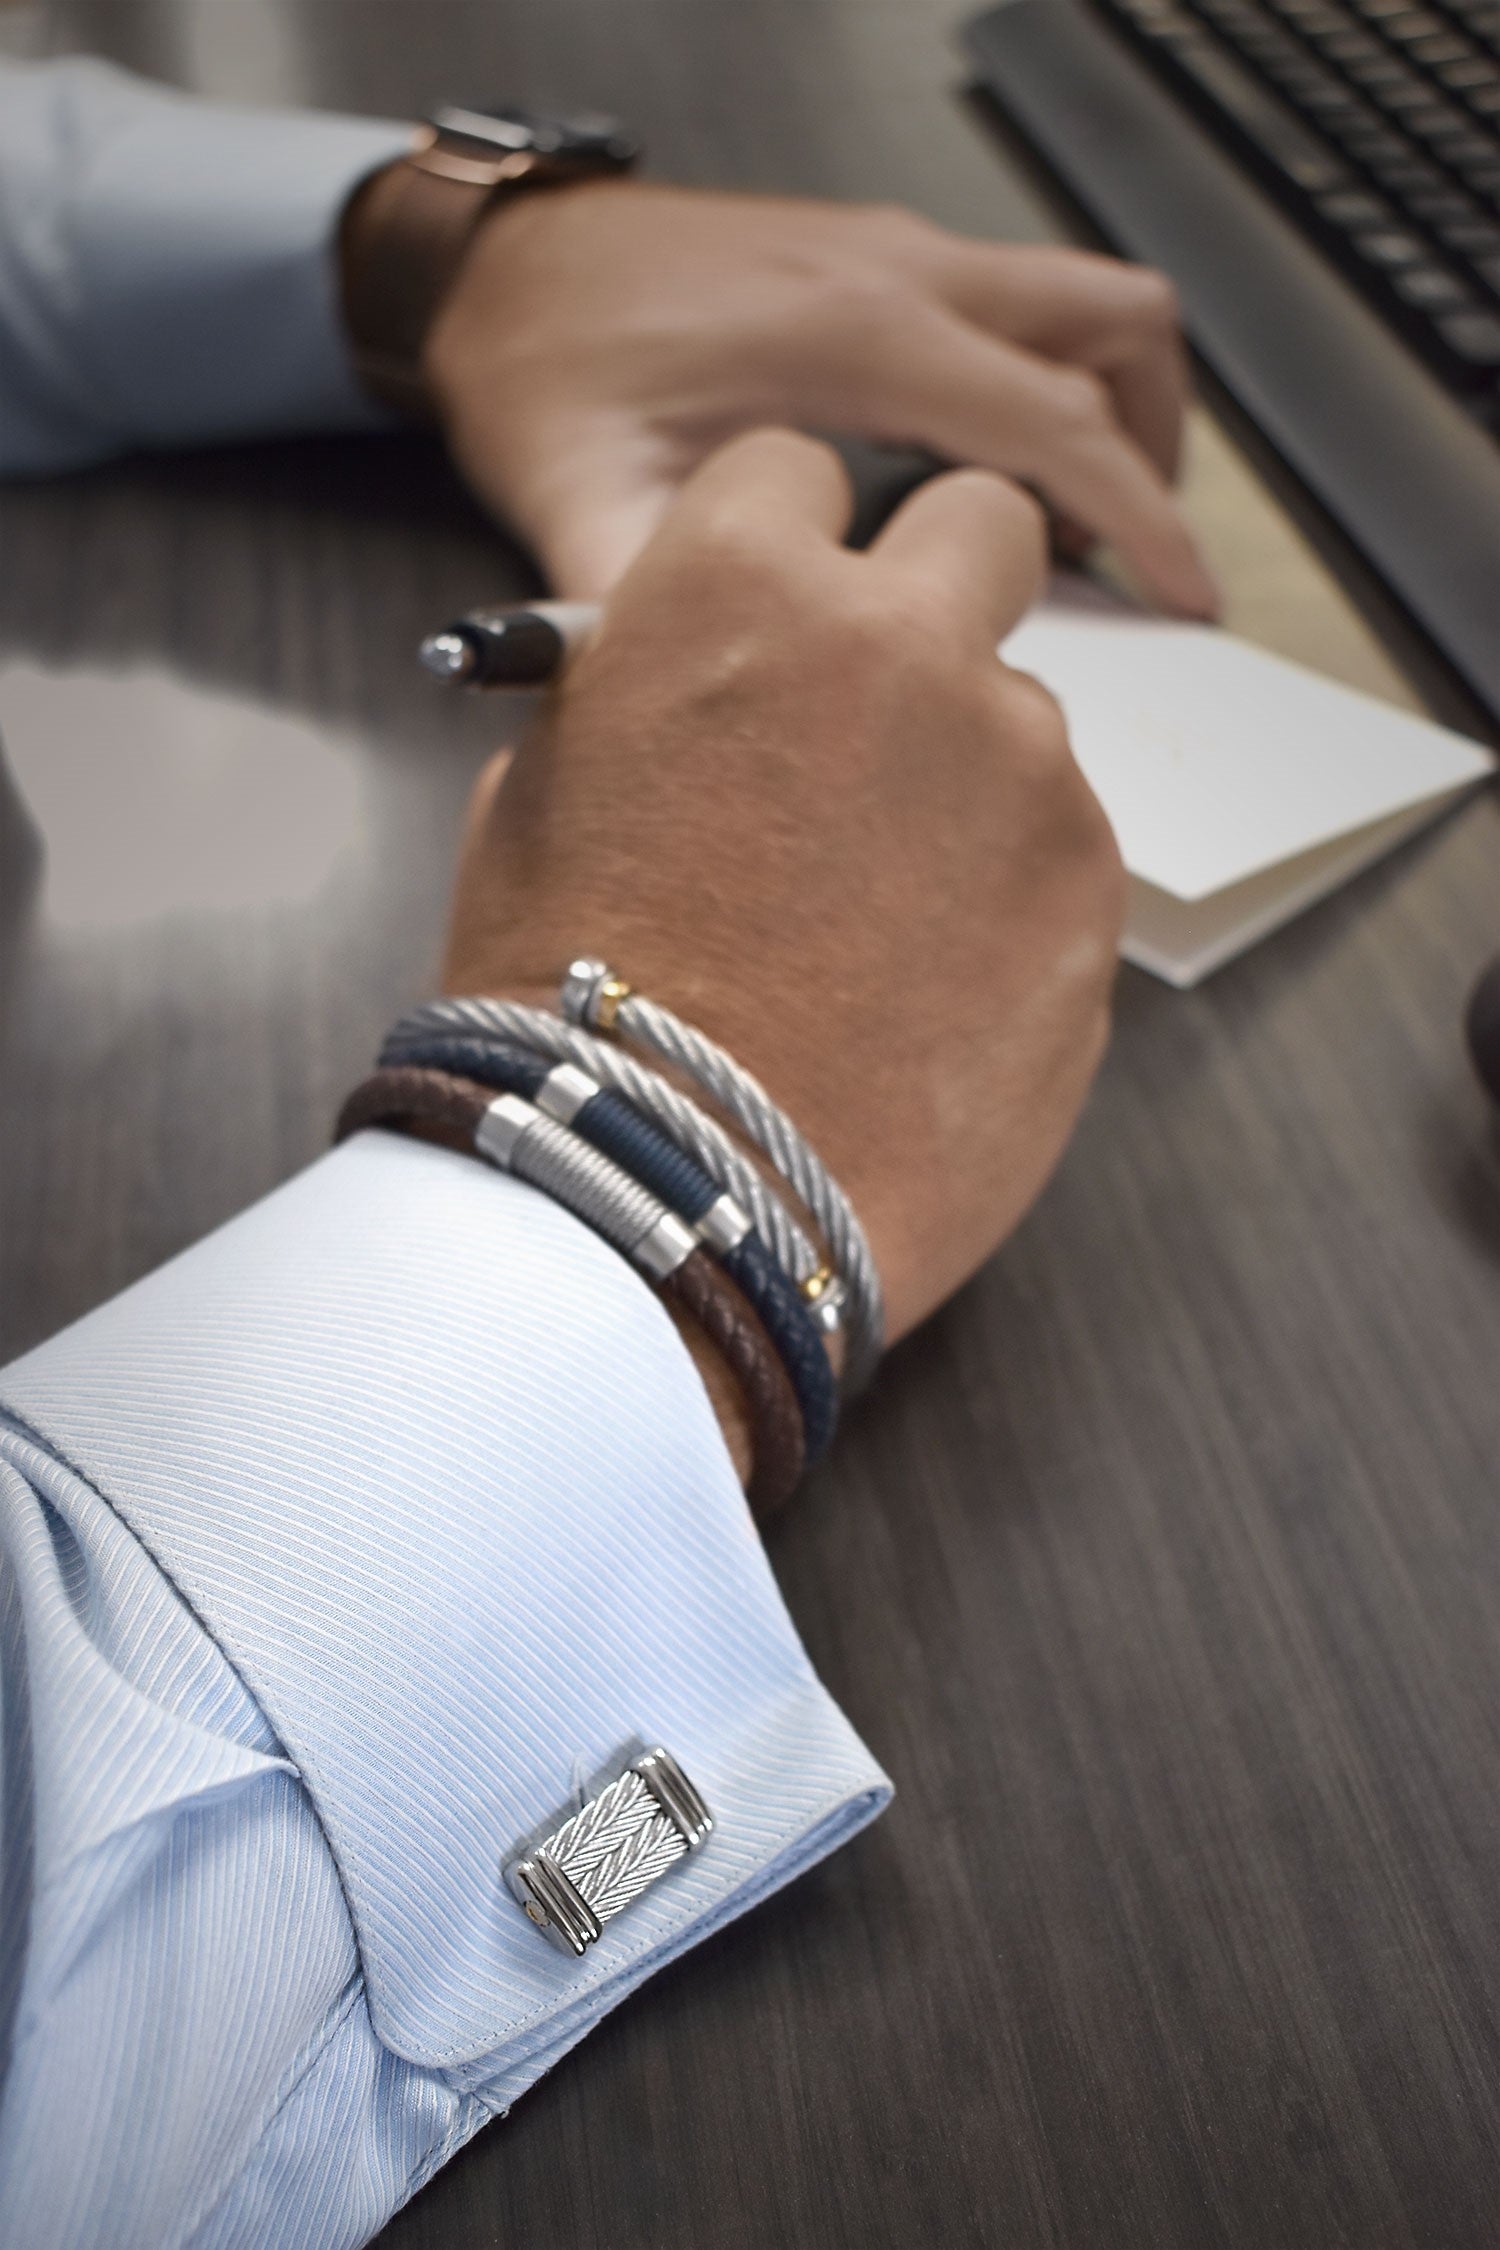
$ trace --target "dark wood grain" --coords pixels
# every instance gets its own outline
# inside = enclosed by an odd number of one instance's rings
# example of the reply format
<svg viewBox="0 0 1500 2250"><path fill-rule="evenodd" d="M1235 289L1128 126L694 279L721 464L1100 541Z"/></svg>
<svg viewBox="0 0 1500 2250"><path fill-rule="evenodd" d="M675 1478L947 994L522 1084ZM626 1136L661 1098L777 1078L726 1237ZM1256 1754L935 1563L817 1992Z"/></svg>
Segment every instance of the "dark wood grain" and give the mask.
<svg viewBox="0 0 1500 2250"><path fill-rule="evenodd" d="M1484 800L1192 996L1125 975L1115 1049L1066 1167L1022 1232L965 1295L906 1346L773 1543L778 1576L822 1675L899 1783L891 1815L823 1870L660 1977L427 2189L382 2239L395 2250L525 2242L536 2250L852 2250L864 2244L1166 2250L1336 2244L1486 2250L1500 2238L1500 1441L1500 1163L1458 1042L1466 983L1500 937L1500 808ZM358 743L364 823L335 883L310 902L163 917L119 930L57 923L22 807L0 804L0 1352L23 1346L101 1298L310 1157L381 1024L430 978L452 832L490 723L425 694L408 661L413 637L456 599L521 582L523 569L419 442L348 441L128 467L0 496L0 646L61 662L132 656L335 722ZM497 90L625 110L678 175L903 199L977 231L1039 232L1042 213L951 106L941 7L920 0L205 0L197 7L105 0L29 14L56 47L81 42L212 88L406 113L434 93Z"/></svg>

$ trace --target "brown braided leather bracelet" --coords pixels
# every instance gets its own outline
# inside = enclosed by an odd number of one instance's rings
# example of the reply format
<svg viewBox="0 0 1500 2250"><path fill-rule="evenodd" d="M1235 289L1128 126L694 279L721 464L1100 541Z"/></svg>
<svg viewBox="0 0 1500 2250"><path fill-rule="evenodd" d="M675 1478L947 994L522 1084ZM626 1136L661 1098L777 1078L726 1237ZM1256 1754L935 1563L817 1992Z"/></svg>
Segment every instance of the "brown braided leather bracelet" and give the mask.
<svg viewBox="0 0 1500 2250"><path fill-rule="evenodd" d="M780 1508L800 1480L805 1464L803 1417L791 1381L758 1316L742 1293L702 1247L693 1247L666 1273L649 1275L661 1292L688 1312L728 1366L742 1391L750 1423L753 1467L747 1494L763 1518ZM530 1108L475 1081L428 1068L395 1067L378 1070L353 1090L340 1112L334 1137L339 1141L366 1127L426 1128L453 1135L466 1151L494 1158L480 1136L491 1112L509 1103L519 1112ZM623 1183L642 1236L652 1228L639 1225L640 1215L665 1209L618 1168L535 1111L537 1146L528 1154L529 1133L515 1142L515 1174L543 1188L640 1265L617 1223L611 1232L609 1196L569 1198L558 1193L558 1167L545 1159L561 1134L576 1146L575 1166L612 1193L617 1208Z"/></svg>

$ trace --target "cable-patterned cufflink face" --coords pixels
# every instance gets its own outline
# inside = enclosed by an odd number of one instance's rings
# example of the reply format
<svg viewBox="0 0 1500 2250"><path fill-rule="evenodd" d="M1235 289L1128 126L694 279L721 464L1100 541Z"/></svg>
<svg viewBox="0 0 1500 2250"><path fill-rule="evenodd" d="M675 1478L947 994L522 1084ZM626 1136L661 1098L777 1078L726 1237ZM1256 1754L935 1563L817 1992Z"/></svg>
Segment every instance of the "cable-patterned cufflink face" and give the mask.
<svg viewBox="0 0 1500 2250"><path fill-rule="evenodd" d="M703 1842L714 1826L710 1810L682 1769L664 1748L656 1747L637 1760L617 1779L504 1872L507 1884L536 1928L561 1950L579 1957L601 1936L602 1928Z"/></svg>

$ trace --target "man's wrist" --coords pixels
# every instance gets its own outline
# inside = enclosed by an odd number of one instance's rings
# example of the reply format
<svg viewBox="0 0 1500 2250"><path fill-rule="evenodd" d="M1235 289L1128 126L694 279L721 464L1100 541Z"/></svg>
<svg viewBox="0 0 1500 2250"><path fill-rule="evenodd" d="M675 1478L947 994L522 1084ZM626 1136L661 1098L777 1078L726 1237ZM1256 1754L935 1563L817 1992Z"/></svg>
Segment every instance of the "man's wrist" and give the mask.
<svg viewBox="0 0 1500 2250"><path fill-rule="evenodd" d="M418 128L404 157L361 185L345 213L340 242L341 303L354 368L367 391L385 405L435 419L432 397L422 369L427 338L475 237L491 209L520 193L618 175L632 168L638 151L609 118L545 119L516 110L481 111L449 107Z"/></svg>
<svg viewBox="0 0 1500 2250"><path fill-rule="evenodd" d="M339 230L340 305L353 365L364 389L384 405L422 421L437 418L421 373L420 343L457 272L478 212L471 221L459 206L452 219L465 238L457 244L425 243L415 251L400 221L411 188L408 158L404 155L362 181L348 201Z"/></svg>

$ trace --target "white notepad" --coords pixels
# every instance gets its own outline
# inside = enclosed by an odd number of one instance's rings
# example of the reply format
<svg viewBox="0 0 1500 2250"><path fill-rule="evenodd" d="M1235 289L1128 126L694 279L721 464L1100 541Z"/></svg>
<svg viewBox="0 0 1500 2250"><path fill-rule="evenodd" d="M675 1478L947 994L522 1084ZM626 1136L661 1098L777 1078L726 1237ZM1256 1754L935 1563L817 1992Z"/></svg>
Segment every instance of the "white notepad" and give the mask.
<svg viewBox="0 0 1500 2250"><path fill-rule="evenodd" d="M1382 855L1494 771L1489 752L1439 726L1346 688L1212 628L1162 621L1125 607L1083 580L1061 579L1004 646L1006 660L1035 673L1060 699L1078 759L1111 819L1132 881L1124 956L1177 986L1190 987Z"/></svg>

